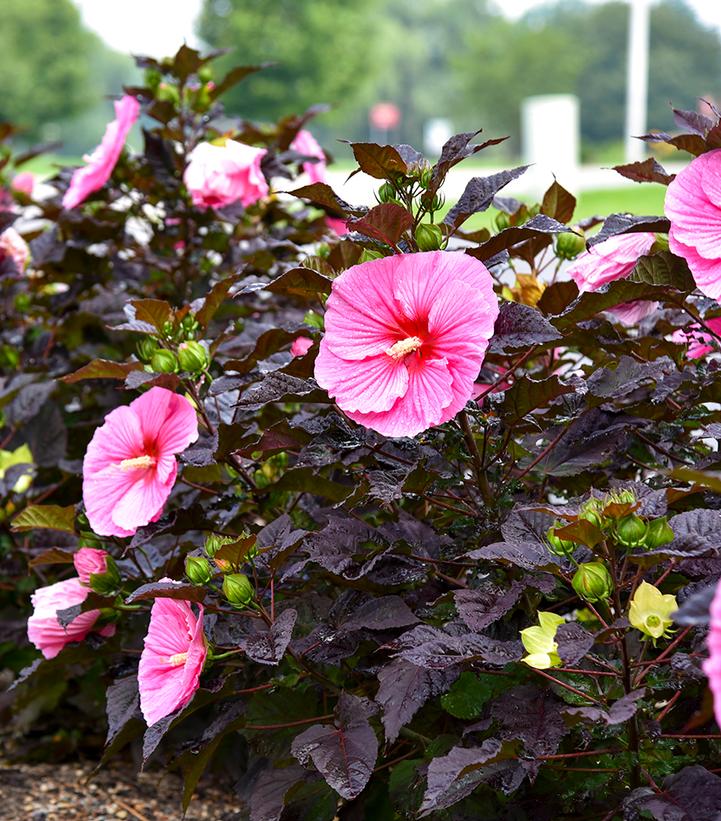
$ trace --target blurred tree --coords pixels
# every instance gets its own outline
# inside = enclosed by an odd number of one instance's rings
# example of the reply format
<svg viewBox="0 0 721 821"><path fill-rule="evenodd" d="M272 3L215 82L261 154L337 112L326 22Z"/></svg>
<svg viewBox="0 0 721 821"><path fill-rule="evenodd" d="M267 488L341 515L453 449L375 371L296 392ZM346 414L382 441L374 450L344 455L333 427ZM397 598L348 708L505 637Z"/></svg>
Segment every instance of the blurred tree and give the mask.
<svg viewBox="0 0 721 821"><path fill-rule="evenodd" d="M0 74L3 78L3 89L0 98L0 120L10 121L26 129L29 137L36 137L44 124L71 117L92 105L94 87L90 55L100 46L97 38L82 27L79 12L70 0L2 0L2 24L0 28Z"/></svg>
<svg viewBox="0 0 721 821"><path fill-rule="evenodd" d="M523 97L545 93L576 93L581 101L581 125L584 142L598 144L622 139L625 119L626 42L629 4L621 1L591 6L570 0L534 10L516 24L499 17L487 19L481 26L468 26L453 63L460 93L455 97L458 117L465 117L475 108L480 109L486 121L516 136L520 133L519 108ZM670 128L674 126L668 101L679 107L694 108L699 95L718 94L721 81L721 46L717 33L702 26L682 0L665 0L652 9L648 123L656 128Z"/></svg>
<svg viewBox="0 0 721 821"><path fill-rule="evenodd" d="M230 52L224 60L226 67L239 63L252 64L271 61L277 64L255 76L226 95L227 110L252 118L271 120L288 113L299 112L317 102L331 103L333 110L327 119L335 123L357 115L359 107L369 101L368 94L383 67L378 53L386 44L384 14L377 13L381 0L365 0L361 3L344 3L337 0L205 0L198 27L199 36L212 48L229 48Z"/></svg>

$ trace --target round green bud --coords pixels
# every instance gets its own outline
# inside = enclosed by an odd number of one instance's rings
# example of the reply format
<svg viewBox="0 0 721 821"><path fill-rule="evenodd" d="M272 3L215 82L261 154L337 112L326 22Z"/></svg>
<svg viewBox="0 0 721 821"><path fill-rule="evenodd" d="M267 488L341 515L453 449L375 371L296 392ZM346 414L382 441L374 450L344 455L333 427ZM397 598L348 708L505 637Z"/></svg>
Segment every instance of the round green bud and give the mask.
<svg viewBox="0 0 721 821"><path fill-rule="evenodd" d="M254 599L255 591L246 575L241 573L233 573L225 576L223 581L222 590L228 602L234 606L244 606L250 603Z"/></svg>
<svg viewBox="0 0 721 821"><path fill-rule="evenodd" d="M503 211L499 211L494 220L497 229L500 231L507 229L511 225L510 215Z"/></svg>
<svg viewBox="0 0 721 821"><path fill-rule="evenodd" d="M573 553L577 546L573 541L565 540L557 536L555 531L565 526L563 522L556 522L547 532L546 536L549 551L553 554L560 557L567 556Z"/></svg>
<svg viewBox="0 0 721 821"><path fill-rule="evenodd" d="M208 352L202 344L196 341L190 340L179 345L178 352L178 360L182 370L191 373L203 372L207 367L209 363L209 359Z"/></svg>
<svg viewBox="0 0 721 821"><path fill-rule="evenodd" d="M179 97L177 89L164 82L158 84L156 91L156 96L159 101L165 102L169 102L173 104L179 104Z"/></svg>
<svg viewBox="0 0 721 821"><path fill-rule="evenodd" d="M528 209L529 219L538 215L540 212L541 207L539 203L536 203Z"/></svg>
<svg viewBox="0 0 721 821"><path fill-rule="evenodd" d="M136 346L137 354L139 359L144 362L150 362L154 353L158 350L158 342L152 337L148 336L140 339Z"/></svg>
<svg viewBox="0 0 721 821"><path fill-rule="evenodd" d="M637 547L643 545L647 534L648 528L647 524L639 517L634 514L630 514L622 518L616 525L616 536L620 544L626 547Z"/></svg>
<svg viewBox="0 0 721 821"><path fill-rule="evenodd" d="M593 497L583 504L579 510L579 518L588 521L599 529L603 529L603 519L602 512L603 506L600 500Z"/></svg>
<svg viewBox="0 0 721 821"><path fill-rule="evenodd" d="M174 353L168 350L160 349L153 354L150 365L155 373L172 373L176 371L178 366L178 360Z"/></svg>
<svg viewBox="0 0 721 821"><path fill-rule="evenodd" d="M604 564L600 562L582 563L578 568L572 580L572 585L575 591L580 597L589 602L595 602L606 599L610 596L613 590L613 583L610 575Z"/></svg>
<svg viewBox="0 0 721 821"><path fill-rule="evenodd" d="M390 182L384 182L379 188L377 196L380 203L387 203L395 201L396 195L395 189Z"/></svg>
<svg viewBox="0 0 721 821"><path fill-rule="evenodd" d="M435 224L429 224L423 223L418 226L415 233L415 239L420 251L431 251L438 250L442 247L444 240L442 232L439 226Z"/></svg>
<svg viewBox="0 0 721 821"><path fill-rule="evenodd" d="M433 174L433 170L431 166L427 166L422 169L419 178L419 182L421 186L424 190L427 190L431 182Z"/></svg>
<svg viewBox="0 0 721 821"><path fill-rule="evenodd" d="M556 253L559 258L569 260L573 259L578 256L581 252L585 250L585 239L581 236L575 233L569 232L558 234L556 241Z"/></svg>
<svg viewBox="0 0 721 821"><path fill-rule="evenodd" d="M198 556L187 556L185 560L185 572L188 579L195 585L202 585L206 584L212 579L213 573L209 562L206 558Z"/></svg>
<svg viewBox="0 0 721 821"><path fill-rule="evenodd" d="M155 69L148 69L145 71L144 80L148 87L155 89L159 85L162 80L162 76L160 72Z"/></svg>
<svg viewBox="0 0 721 821"><path fill-rule="evenodd" d="M644 546L649 549L653 549L672 542L675 536L673 531L665 517L660 517L648 523L647 528L647 532L644 541Z"/></svg>
<svg viewBox="0 0 721 821"><path fill-rule="evenodd" d="M213 79L213 73L211 67L207 65L203 65L198 71L198 77L202 82L207 83Z"/></svg>

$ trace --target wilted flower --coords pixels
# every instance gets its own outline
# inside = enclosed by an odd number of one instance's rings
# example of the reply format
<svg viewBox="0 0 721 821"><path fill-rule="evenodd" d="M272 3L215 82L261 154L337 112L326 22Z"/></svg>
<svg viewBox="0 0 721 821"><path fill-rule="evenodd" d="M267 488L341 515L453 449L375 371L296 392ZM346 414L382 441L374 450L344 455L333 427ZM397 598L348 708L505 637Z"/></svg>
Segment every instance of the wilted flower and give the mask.
<svg viewBox="0 0 721 821"><path fill-rule="evenodd" d="M30 259L30 249L28 245L21 235L12 227L7 227L0 235L0 267L7 260L11 261L19 272L23 272L27 266Z"/></svg>
<svg viewBox="0 0 721 821"><path fill-rule="evenodd" d="M264 149L252 147L227 138L222 144L204 142L195 147L189 157L189 164L185 170L183 179L195 205L200 208L220 208L239 202L246 208L269 194L269 187L261 169L261 161L268 151Z"/></svg>
<svg viewBox="0 0 721 821"><path fill-rule="evenodd" d="M698 288L706 295L717 300L721 297L721 252L719 242L721 234L721 211L718 194L718 178L721 171L721 151L715 150L700 155L678 174L668 186L665 199L665 213L671 223L669 234L669 247L672 252L684 258L688 264Z"/></svg>
<svg viewBox="0 0 721 821"><path fill-rule="evenodd" d="M325 315L325 332L315 366L315 378L351 419L388 436L411 436L453 418L473 395L475 379L479 373L499 309L491 276L483 264L464 253L437 251L380 258L351 267L334 280Z"/></svg>
<svg viewBox="0 0 721 821"><path fill-rule="evenodd" d="M26 443L12 451L0 450L0 479L3 479L7 471L12 467L18 465L26 465L29 469L34 467L33 457L29 447ZM19 477L13 485L12 490L16 493L23 493L27 491L32 482L32 472L30 470Z"/></svg>
<svg viewBox="0 0 721 821"><path fill-rule="evenodd" d="M82 641L95 627L97 621L101 614L99 609L89 610L78 615L64 627L57 618L57 612L83 603L90 593L89 587L81 582L80 578L72 578L39 588L33 593L31 599L34 610L28 621L27 630L28 638L42 653L48 659L55 657L68 643ZM112 636L115 631L115 625L106 625L98 631L102 636Z"/></svg>
<svg viewBox="0 0 721 821"><path fill-rule="evenodd" d="M675 596L668 594L663 594L655 587L643 580L637 589L631 601L628 618L631 625L647 636L653 639L654 643L661 637L667 637L670 631L670 627L673 622L671 616L678 608Z"/></svg>
<svg viewBox="0 0 721 821"><path fill-rule="evenodd" d="M130 536L142 526L160 517L177 475L177 462L175 456L197 439L198 429L195 410L186 398L161 387L154 387L128 405L117 408L107 415L103 426L97 429L88 447L83 464L83 497L89 522L94 531L100 535Z"/></svg>
<svg viewBox="0 0 721 821"><path fill-rule="evenodd" d="M633 270L639 258L649 252L655 241L655 234L648 232L616 235L594 245L587 251L581 254L568 269L568 274L577 284L580 292L594 292L610 282L626 278ZM622 322L627 325L635 324L655 311L657 302L633 301L608 310Z"/></svg>
<svg viewBox="0 0 721 821"><path fill-rule="evenodd" d="M308 176L312 183L325 182L326 178L326 158L322 148L310 131L303 129L298 132L293 140L290 144L290 148L297 153L310 158L314 158L316 161L309 160L302 163L303 170Z"/></svg>
<svg viewBox="0 0 721 821"><path fill-rule="evenodd" d="M208 654L203 630L203 607L199 604L197 618L189 601L166 598L156 598L152 606L149 626L139 664L138 679L141 712L149 726L188 704L199 687L199 679ZM167 582L172 581L168 578L160 580Z"/></svg>
<svg viewBox="0 0 721 821"><path fill-rule="evenodd" d="M558 627L565 622L563 617L549 611L538 611L539 625L526 628L520 631L521 641L528 654L521 660L535 669L545 669L556 666L560 666L562 662L558 654L558 646L555 638Z"/></svg>
<svg viewBox="0 0 721 821"><path fill-rule="evenodd" d="M64 195L62 203L64 208L71 209L85 201L89 195L102 188L109 179L121 153L128 134L140 114L140 106L137 100L129 95L124 95L120 101L115 102L116 119L109 123L100 144L91 155L84 157L86 165L76 170L73 174L70 185Z"/></svg>

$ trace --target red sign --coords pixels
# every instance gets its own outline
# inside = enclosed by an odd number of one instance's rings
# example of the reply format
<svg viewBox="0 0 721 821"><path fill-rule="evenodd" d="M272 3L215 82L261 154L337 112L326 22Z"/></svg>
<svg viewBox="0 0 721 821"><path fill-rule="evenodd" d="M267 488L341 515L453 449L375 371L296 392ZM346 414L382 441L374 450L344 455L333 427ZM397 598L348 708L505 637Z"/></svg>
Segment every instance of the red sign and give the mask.
<svg viewBox="0 0 721 821"><path fill-rule="evenodd" d="M372 106L369 115L369 119L372 126L378 129L384 130L388 130L397 128L401 120L401 112L396 104L389 102L379 102Z"/></svg>

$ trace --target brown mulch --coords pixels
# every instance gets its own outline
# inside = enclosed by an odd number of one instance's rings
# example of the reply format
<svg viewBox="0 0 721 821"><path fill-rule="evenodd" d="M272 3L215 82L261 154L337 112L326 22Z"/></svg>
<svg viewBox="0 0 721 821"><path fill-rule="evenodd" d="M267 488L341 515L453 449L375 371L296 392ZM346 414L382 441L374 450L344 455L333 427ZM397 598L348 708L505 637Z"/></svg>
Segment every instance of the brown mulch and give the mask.
<svg viewBox="0 0 721 821"><path fill-rule="evenodd" d="M181 818L182 780L174 774L137 773L128 765L108 765L89 780L94 766L89 763L59 764L8 764L0 761L0 820L5 821L119 821L167 821ZM185 818L189 821L240 821L243 817L230 789L225 793L214 787L199 786Z"/></svg>

